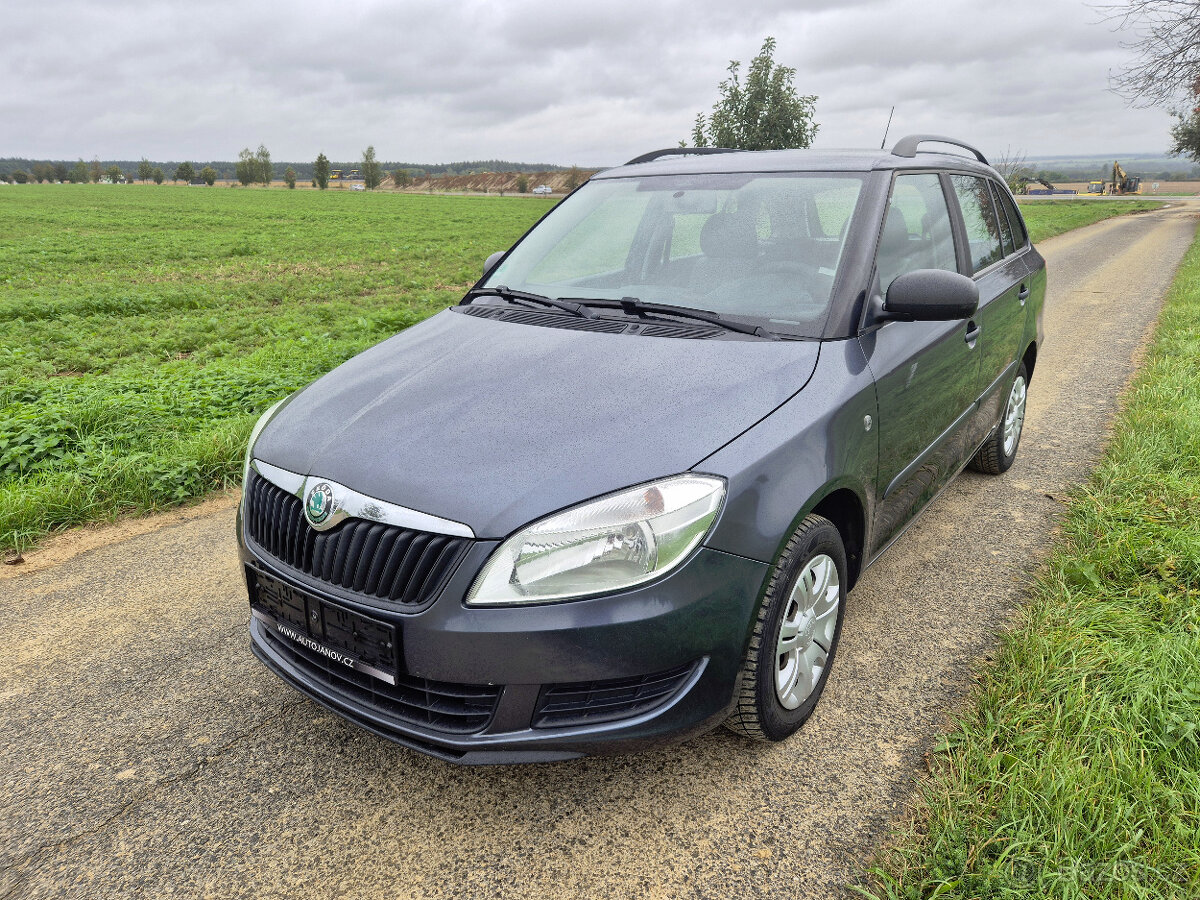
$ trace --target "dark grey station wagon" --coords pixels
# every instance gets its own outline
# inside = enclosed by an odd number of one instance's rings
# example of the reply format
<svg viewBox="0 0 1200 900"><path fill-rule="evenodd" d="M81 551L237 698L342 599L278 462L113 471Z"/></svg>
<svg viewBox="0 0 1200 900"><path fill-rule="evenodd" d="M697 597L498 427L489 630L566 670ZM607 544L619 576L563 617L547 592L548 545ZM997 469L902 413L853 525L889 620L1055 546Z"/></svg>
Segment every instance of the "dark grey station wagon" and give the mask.
<svg viewBox="0 0 1200 900"><path fill-rule="evenodd" d="M599 174L555 207L511 249L488 259L483 279L457 305L357 356L265 413L251 437L237 534L249 592L253 651L280 678L356 724L412 748L461 763L535 761L631 750L724 725L753 738L781 741L810 715L829 677L849 592L862 573L964 466L1002 474L1015 459L1040 338L1046 272L1012 196L979 151L947 138L920 135L903 139L889 152L661 150ZM923 152L933 141L969 152Z"/></svg>

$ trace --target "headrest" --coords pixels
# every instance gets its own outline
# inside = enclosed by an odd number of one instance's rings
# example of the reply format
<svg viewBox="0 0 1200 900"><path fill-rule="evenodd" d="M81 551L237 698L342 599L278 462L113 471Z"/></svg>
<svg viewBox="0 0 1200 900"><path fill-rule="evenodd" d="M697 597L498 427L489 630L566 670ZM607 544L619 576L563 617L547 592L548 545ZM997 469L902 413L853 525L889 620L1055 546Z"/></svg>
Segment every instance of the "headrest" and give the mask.
<svg viewBox="0 0 1200 900"><path fill-rule="evenodd" d="M711 215L702 228L700 235L700 245L705 256L716 258L752 258L757 252L757 232L753 219L745 213L729 212L722 212Z"/></svg>
<svg viewBox="0 0 1200 900"><path fill-rule="evenodd" d="M906 222L901 212L895 205L891 205L888 211L880 241L880 251L896 253L904 250L907 246L909 239L909 234Z"/></svg>

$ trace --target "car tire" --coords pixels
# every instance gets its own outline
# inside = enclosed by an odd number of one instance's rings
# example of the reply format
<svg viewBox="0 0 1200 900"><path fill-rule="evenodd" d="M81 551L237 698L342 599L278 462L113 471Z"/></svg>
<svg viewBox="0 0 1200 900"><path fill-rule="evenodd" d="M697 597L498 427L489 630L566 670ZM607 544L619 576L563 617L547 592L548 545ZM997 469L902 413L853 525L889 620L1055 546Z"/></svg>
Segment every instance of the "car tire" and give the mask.
<svg viewBox="0 0 1200 900"><path fill-rule="evenodd" d="M774 743L790 736L809 718L824 689L839 641L844 614L847 579L845 549L838 529L826 518L810 515L804 519L789 541L775 567L757 616L738 683L735 711L724 725L734 732L756 740Z"/></svg>
<svg viewBox="0 0 1200 900"><path fill-rule="evenodd" d="M994 430L970 462L970 468L986 474L998 475L1007 471L1015 460L1024 423L1029 379L1025 363L1021 363L1013 382L1001 417Z"/></svg>

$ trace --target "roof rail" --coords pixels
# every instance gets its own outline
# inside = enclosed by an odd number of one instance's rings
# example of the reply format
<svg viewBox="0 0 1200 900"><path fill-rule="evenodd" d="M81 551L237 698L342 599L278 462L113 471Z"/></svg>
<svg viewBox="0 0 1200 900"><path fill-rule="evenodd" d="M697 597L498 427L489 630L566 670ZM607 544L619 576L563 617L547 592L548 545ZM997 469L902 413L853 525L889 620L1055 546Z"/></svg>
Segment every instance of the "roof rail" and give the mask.
<svg viewBox="0 0 1200 900"><path fill-rule="evenodd" d="M910 158L915 157L919 145L928 142L933 142L953 145L970 151L981 164L989 165L988 161L980 151L972 146L956 139L944 136L929 134L916 134L904 137L895 144L891 151L892 155Z"/></svg>
<svg viewBox="0 0 1200 900"><path fill-rule="evenodd" d="M629 161L624 165L631 165L645 163L669 156L701 155L740 152L733 148L723 148L711 147L693 148L677 147L649 152Z"/></svg>

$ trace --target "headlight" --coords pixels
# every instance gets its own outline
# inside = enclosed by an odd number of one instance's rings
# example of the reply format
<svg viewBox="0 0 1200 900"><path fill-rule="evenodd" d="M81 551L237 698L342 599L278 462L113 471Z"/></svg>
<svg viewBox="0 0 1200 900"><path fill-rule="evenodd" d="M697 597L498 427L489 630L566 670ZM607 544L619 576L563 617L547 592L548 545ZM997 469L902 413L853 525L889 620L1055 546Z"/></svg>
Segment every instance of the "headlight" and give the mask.
<svg viewBox="0 0 1200 900"><path fill-rule="evenodd" d="M689 474L677 476L609 495L554 515L527 527L505 541L490 557L471 588L466 603L477 606L525 604L584 597L621 590L657 577L680 564L708 533L725 497L725 481L718 477Z"/></svg>
<svg viewBox="0 0 1200 900"><path fill-rule="evenodd" d="M243 472L243 488L248 478L253 448L260 434L278 409L289 398L285 397L266 410L256 423L249 437L245 454Z"/></svg>

